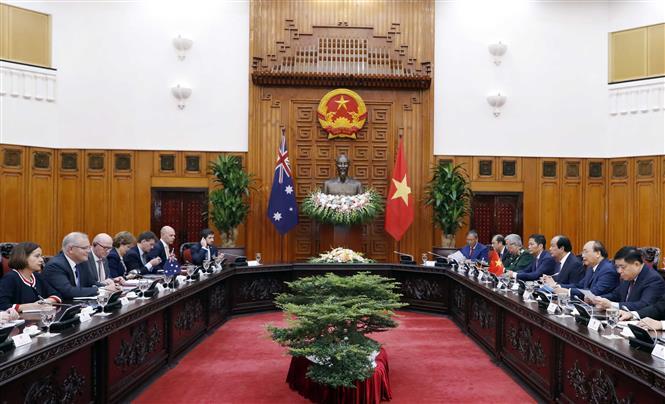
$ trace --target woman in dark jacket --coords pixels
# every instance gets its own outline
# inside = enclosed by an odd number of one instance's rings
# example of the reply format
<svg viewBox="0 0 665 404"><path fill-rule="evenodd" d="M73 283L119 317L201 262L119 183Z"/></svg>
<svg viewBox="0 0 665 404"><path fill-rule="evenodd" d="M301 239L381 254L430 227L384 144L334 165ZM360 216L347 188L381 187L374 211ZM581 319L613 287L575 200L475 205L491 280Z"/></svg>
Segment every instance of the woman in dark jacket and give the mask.
<svg viewBox="0 0 665 404"><path fill-rule="evenodd" d="M0 280L0 310L5 310L12 308L19 312L30 309L39 309L44 307L44 303L60 303L61 299L59 295L47 282L40 272L44 263L40 245L30 242L16 244L11 254L9 261L10 272L4 275Z"/></svg>

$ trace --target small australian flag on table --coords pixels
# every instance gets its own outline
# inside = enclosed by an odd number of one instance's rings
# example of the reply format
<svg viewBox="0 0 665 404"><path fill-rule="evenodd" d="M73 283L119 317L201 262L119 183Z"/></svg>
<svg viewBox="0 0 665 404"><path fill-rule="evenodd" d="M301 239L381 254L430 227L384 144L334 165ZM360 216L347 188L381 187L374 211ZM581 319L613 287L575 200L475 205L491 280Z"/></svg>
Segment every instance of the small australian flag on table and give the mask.
<svg viewBox="0 0 665 404"><path fill-rule="evenodd" d="M275 226L278 231L283 235L293 228L298 222L298 209L295 194L295 188L289 160L285 134L285 129L282 128L281 142L279 149L268 207L267 215L269 219Z"/></svg>

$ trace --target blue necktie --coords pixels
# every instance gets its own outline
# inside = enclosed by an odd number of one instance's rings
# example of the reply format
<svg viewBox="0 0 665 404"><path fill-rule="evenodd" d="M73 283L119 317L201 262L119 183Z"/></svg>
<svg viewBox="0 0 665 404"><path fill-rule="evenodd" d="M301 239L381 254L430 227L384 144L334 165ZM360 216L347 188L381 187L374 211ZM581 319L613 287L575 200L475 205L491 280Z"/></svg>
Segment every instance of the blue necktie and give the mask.
<svg viewBox="0 0 665 404"><path fill-rule="evenodd" d="M79 287L80 287L80 274L78 266L75 266L76 280L76 286Z"/></svg>

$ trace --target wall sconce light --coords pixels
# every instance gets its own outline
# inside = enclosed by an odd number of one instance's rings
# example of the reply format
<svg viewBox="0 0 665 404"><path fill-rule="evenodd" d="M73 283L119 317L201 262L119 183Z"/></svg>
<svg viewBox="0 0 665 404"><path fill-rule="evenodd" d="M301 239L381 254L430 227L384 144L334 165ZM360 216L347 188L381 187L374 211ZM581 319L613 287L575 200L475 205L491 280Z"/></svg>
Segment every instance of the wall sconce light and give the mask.
<svg viewBox="0 0 665 404"><path fill-rule="evenodd" d="M178 59L182 61L185 59L186 53L191 47L193 43L192 39L184 38L179 34L178 37L173 40L173 44L177 51Z"/></svg>
<svg viewBox="0 0 665 404"><path fill-rule="evenodd" d="M174 97L178 100L178 108L182 110L185 108L185 102L191 95L192 89L187 87L183 87L179 84L172 88L172 93Z"/></svg>
<svg viewBox="0 0 665 404"><path fill-rule="evenodd" d="M499 92L495 93L497 94L491 94L487 96L487 101L489 105L493 107L493 113L495 117L499 117L501 113L500 108L505 104L507 97Z"/></svg>
<svg viewBox="0 0 665 404"><path fill-rule="evenodd" d="M494 57L494 64L498 66L499 65L501 64L501 57L506 53L507 49L507 45L502 43L500 40L498 43L493 43L488 46L489 53Z"/></svg>

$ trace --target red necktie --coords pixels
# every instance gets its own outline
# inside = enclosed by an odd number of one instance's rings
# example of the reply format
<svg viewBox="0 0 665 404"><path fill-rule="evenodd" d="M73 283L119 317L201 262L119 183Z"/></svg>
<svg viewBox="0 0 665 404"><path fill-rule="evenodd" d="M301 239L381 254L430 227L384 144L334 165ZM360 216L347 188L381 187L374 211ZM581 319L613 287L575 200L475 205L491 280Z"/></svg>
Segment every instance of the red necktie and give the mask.
<svg viewBox="0 0 665 404"><path fill-rule="evenodd" d="M472 259L474 250L474 247L470 247L469 258L470 259Z"/></svg>

